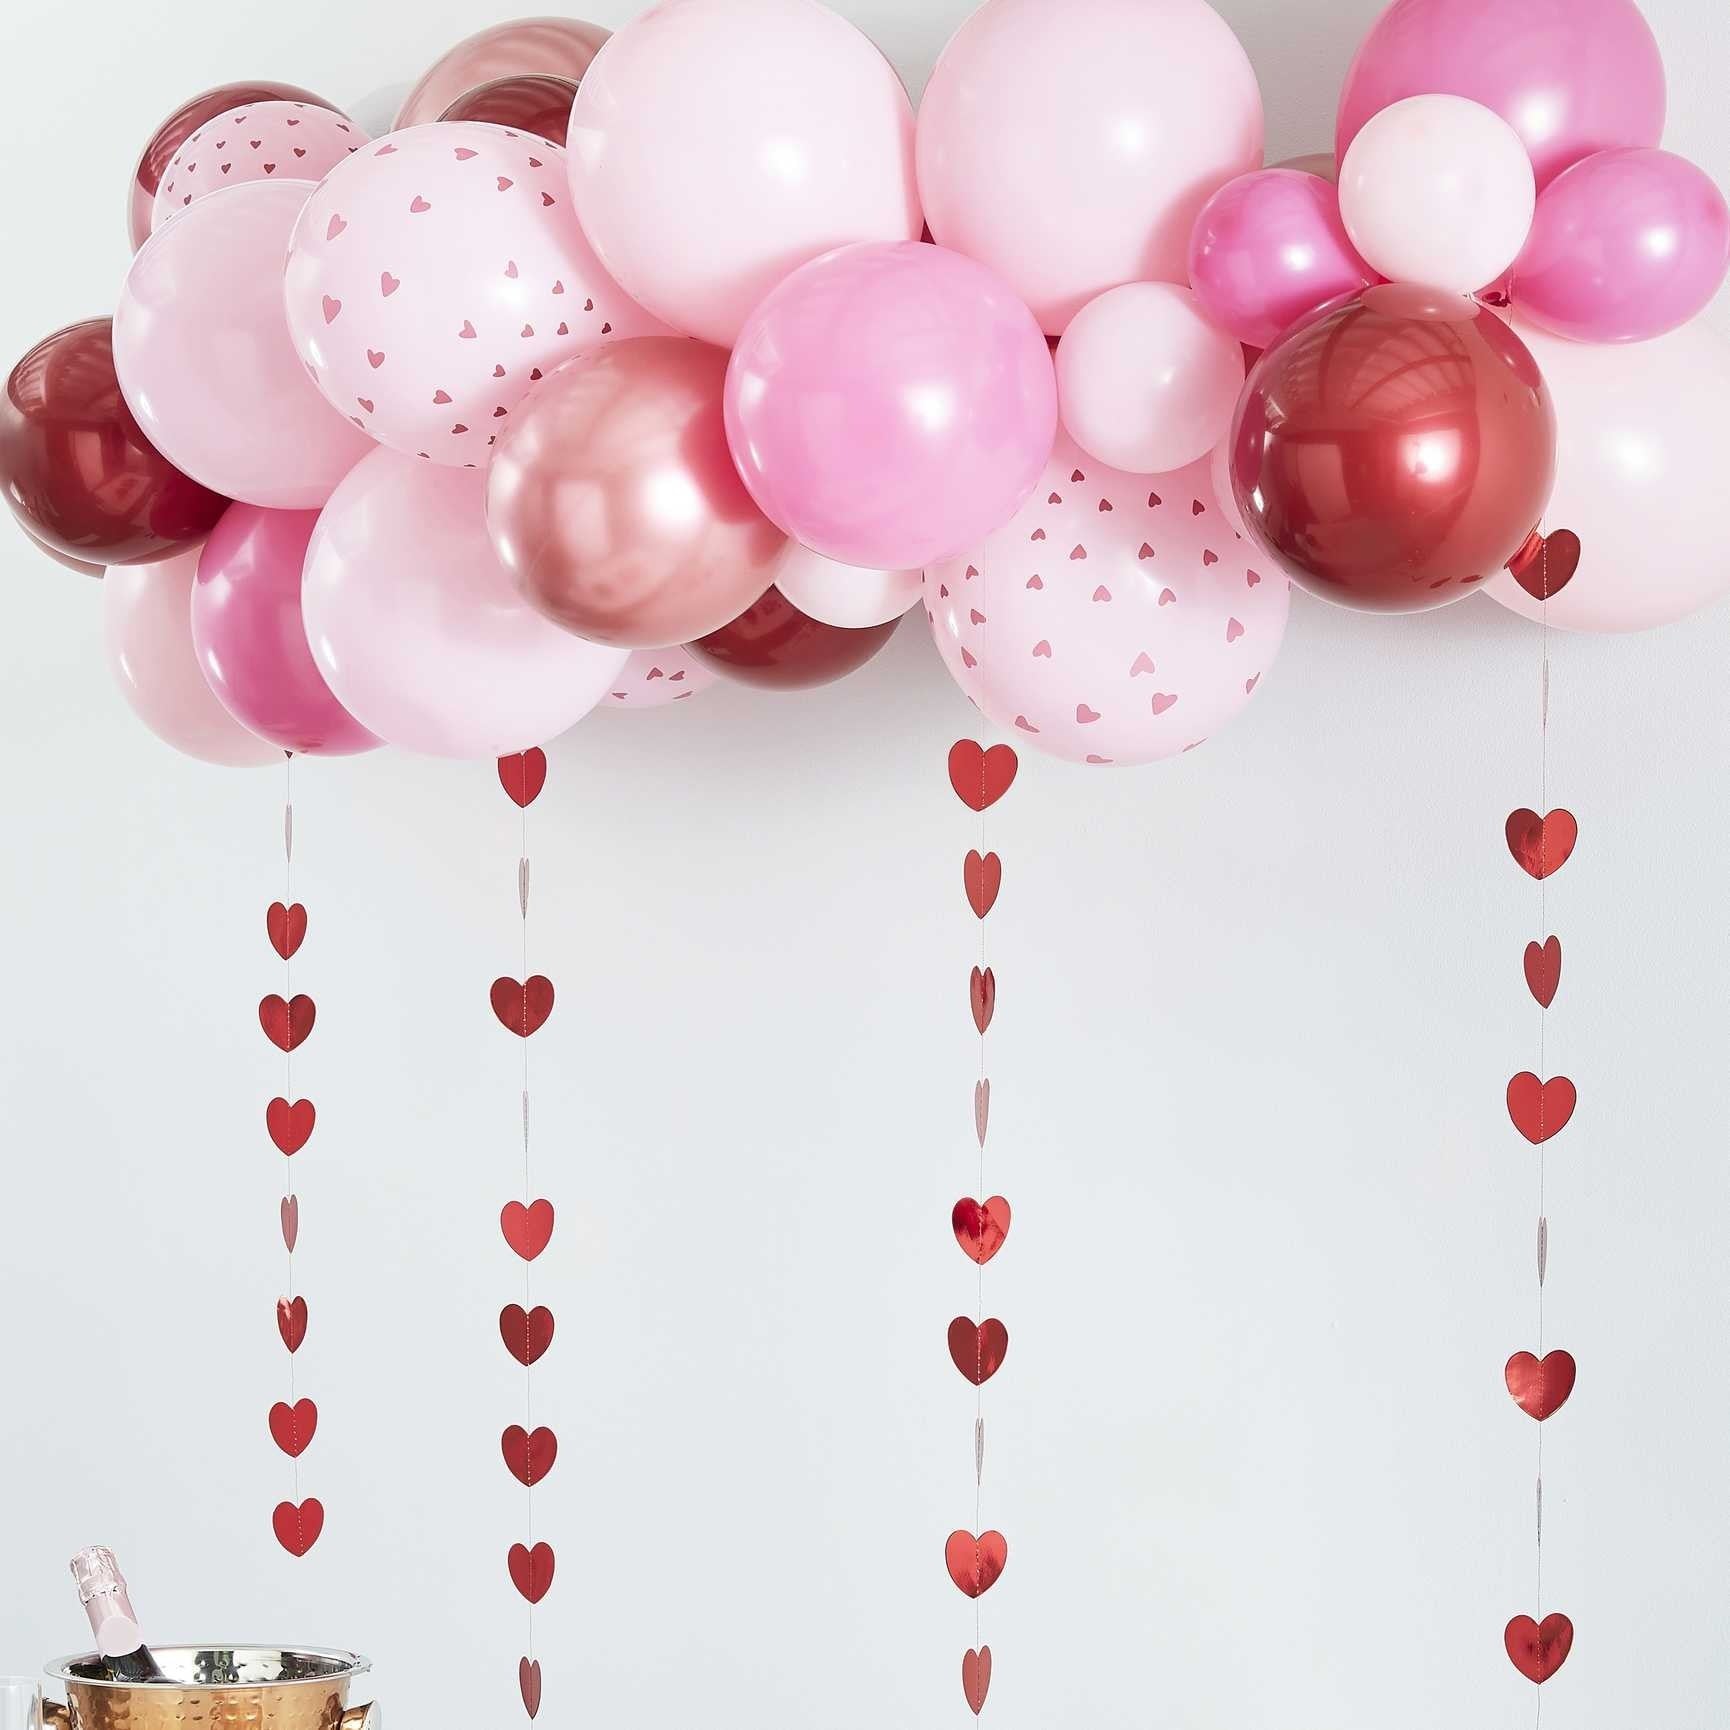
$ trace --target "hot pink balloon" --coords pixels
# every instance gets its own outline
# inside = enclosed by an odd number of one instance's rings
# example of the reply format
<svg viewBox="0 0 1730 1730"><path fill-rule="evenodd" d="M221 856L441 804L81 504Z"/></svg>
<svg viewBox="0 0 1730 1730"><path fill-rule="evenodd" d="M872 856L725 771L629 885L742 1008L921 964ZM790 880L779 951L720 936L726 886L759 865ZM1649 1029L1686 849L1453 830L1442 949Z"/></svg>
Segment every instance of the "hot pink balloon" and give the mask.
<svg viewBox="0 0 1730 1730"><path fill-rule="evenodd" d="M195 759L220 766L255 766L282 761L283 751L242 726L221 704L201 670L192 635L191 596L201 552L195 549L155 565L114 567L103 582L104 631L109 664L128 705L149 730L165 742Z"/></svg>
<svg viewBox="0 0 1730 1730"><path fill-rule="evenodd" d="M302 610L320 671L347 706L390 743L431 756L480 759L505 755L554 738L576 722L616 685L626 652L583 641L542 618L523 601L493 553L484 521L486 476L441 469L380 449L353 470L320 516L306 562Z"/></svg>
<svg viewBox="0 0 1730 1730"><path fill-rule="evenodd" d="M764 514L807 546L842 563L881 569L919 567L964 551L1012 515L1032 488L1051 449L1056 423L1056 392L1049 350L1032 316L993 272L956 252L920 243L847 247L804 266L773 291L746 322L733 353L726 386L727 434L739 471Z"/></svg>
<svg viewBox="0 0 1730 1730"><path fill-rule="evenodd" d="M1562 174L1540 195L1530 236L1508 279L1508 295L1519 315L1561 336L1592 342L1643 341L1680 327L1705 308L1722 286L1730 266L1730 207L1712 179L1688 160L1661 150L1627 149L1590 156Z"/></svg>
<svg viewBox="0 0 1730 1730"><path fill-rule="evenodd" d="M722 347L732 345L748 313L778 281L804 262L848 242L918 239L922 223L915 178L913 110L891 64L856 27L817 0L663 0L614 35L581 82L568 129L571 183L584 227L602 261L628 293L676 329Z"/></svg>
<svg viewBox="0 0 1730 1730"><path fill-rule="evenodd" d="M633 650L600 703L602 708L636 710L666 707L686 699L717 683L716 676L681 645L657 650Z"/></svg>
<svg viewBox="0 0 1730 1730"><path fill-rule="evenodd" d="M223 707L243 726L280 749L308 755L347 755L374 749L380 742L344 708L321 677L309 647L301 613L302 570L317 512L277 511L236 503L223 515L200 554L191 601L191 634L205 679Z"/></svg>
<svg viewBox="0 0 1730 1730"><path fill-rule="evenodd" d="M506 78L544 74L579 84L610 33L603 27L576 19L537 17L510 21L489 27L463 40L436 61L402 101L394 123L398 130L438 120L457 99L482 85Z"/></svg>
<svg viewBox="0 0 1730 1730"><path fill-rule="evenodd" d="M1666 101L1665 74L1656 42L1634 0L1395 0L1373 26L1348 71L1338 113L1335 156L1342 162L1353 139L1374 114L1405 98L1428 93L1466 96L1496 112L1519 133L1528 150L1540 190L1565 169L1594 152L1627 146L1657 146L1662 135Z"/></svg>
<svg viewBox="0 0 1730 1730"><path fill-rule="evenodd" d="M1354 292L1379 280L1352 247L1341 219L1336 185L1313 170L1273 168L1241 176L1221 188L1204 206L1191 237L1189 260L1190 281L1205 312L1244 344L1263 349L1299 319L1337 295Z"/></svg>
<svg viewBox="0 0 1730 1730"><path fill-rule="evenodd" d="M288 321L301 355L328 401L383 444L451 466L482 466L508 416L533 382L581 350L622 337L655 334L662 328L612 283L584 239L566 184L563 151L545 141L489 125L461 121L415 127L366 148L331 174L307 203L290 245L285 286Z"/></svg>
<svg viewBox="0 0 1730 1730"><path fill-rule="evenodd" d="M1279 651L1289 611L1289 579L1234 532L1218 504L1207 460L1151 481L1104 468L1060 434L1046 474L1022 512L970 555L926 570L926 606L940 653L960 688L1011 737L1073 762L1130 764L1166 759L1204 740L1243 710Z"/></svg>
<svg viewBox="0 0 1730 1730"><path fill-rule="evenodd" d="M257 506L306 510L321 505L345 473L372 447L371 440L329 405L308 376L291 342L282 302L282 263L291 230L311 189L305 182L261 181L224 189L191 205L149 237L132 262L113 319L113 354L122 393L148 439L172 464L213 491Z"/></svg>
<svg viewBox="0 0 1730 1730"><path fill-rule="evenodd" d="M200 197L232 185L271 179L318 181L369 138L350 118L325 108L303 102L269 101L238 107L208 120L183 143L164 170L152 207L152 231Z"/></svg>

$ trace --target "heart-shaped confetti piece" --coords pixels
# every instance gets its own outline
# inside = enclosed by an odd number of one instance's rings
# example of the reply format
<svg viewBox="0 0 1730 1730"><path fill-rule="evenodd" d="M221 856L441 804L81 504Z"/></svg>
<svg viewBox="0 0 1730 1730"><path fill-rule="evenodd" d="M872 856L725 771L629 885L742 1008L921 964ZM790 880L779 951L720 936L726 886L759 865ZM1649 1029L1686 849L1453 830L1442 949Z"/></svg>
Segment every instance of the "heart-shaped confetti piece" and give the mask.
<svg viewBox="0 0 1730 1730"><path fill-rule="evenodd" d="M1528 1680L1541 1684L1560 1669L1570 1652L1574 1633L1571 1621L1564 1614L1552 1613L1544 1618L1541 1624L1524 1615L1513 1617L1506 1626L1504 1637L1505 1650L1516 1669Z"/></svg>
<svg viewBox="0 0 1730 1730"><path fill-rule="evenodd" d="M966 1379L978 1387L989 1380L1001 1366L1008 1349L1007 1327L999 1320L991 1318L977 1324L969 1317L957 1317L949 1325L947 1339L950 1355L957 1368Z"/></svg>
<svg viewBox="0 0 1730 1730"><path fill-rule="evenodd" d="M500 1223L505 1240L512 1250L525 1261L534 1261L544 1250L550 1241L554 1227L554 1210L550 1201L540 1199L527 1206L517 1201L507 1203L501 1213Z"/></svg>
<svg viewBox="0 0 1730 1730"><path fill-rule="evenodd" d="M258 1013L261 1027L272 1043L285 1052L294 1051L311 1032L316 1016L316 1007L310 995L298 994L290 1002L277 994L270 994L260 1001Z"/></svg>
<svg viewBox="0 0 1730 1730"><path fill-rule="evenodd" d="M982 1202L970 1196L959 1199L952 1210L952 1226L957 1243L968 1256L981 1266L989 1262L1003 1246L1011 1225L1011 1208L1006 1199L999 1195Z"/></svg>
<svg viewBox="0 0 1730 1730"><path fill-rule="evenodd" d="M499 758L497 766L500 783L509 797L520 807L526 807L534 802L544 787L547 770L547 760L543 749L536 747L523 752Z"/></svg>
<svg viewBox="0 0 1730 1730"><path fill-rule="evenodd" d="M280 1401L271 1407L268 1422L271 1436L281 1450L292 1458L298 1458L310 1444L316 1431L318 1418L316 1405L309 1399L302 1399L292 1406Z"/></svg>
<svg viewBox="0 0 1730 1730"><path fill-rule="evenodd" d="M528 1311L518 1304L510 1304L501 1311L499 1323L501 1336L510 1355L525 1367L533 1365L544 1355L551 1343L556 1328L552 1312L543 1305Z"/></svg>
<svg viewBox="0 0 1730 1730"><path fill-rule="evenodd" d="M306 908L298 902L286 907L280 902L273 902L267 911L267 933L272 946L280 958L288 960L298 951L305 937L307 926Z"/></svg>
<svg viewBox="0 0 1730 1730"><path fill-rule="evenodd" d="M529 1433L522 1426L512 1425L504 1431L501 1440L502 1454L508 1469L524 1485L530 1487L546 1478L556 1461L558 1446L556 1435L550 1428L542 1426Z"/></svg>
<svg viewBox="0 0 1730 1730"><path fill-rule="evenodd" d="M513 1544L508 1555L508 1568L511 1580L521 1595L531 1604L537 1604L544 1598L552 1583L555 1569L555 1557L551 1546L543 1542L530 1549L521 1544Z"/></svg>
<svg viewBox="0 0 1730 1730"><path fill-rule="evenodd" d="M291 1354L298 1351L306 1336L308 1324L308 1308L304 1296L297 1296L293 1299L279 1298L276 1307L277 1325L285 1347Z"/></svg>
<svg viewBox="0 0 1730 1730"><path fill-rule="evenodd" d="M1002 878L1002 863L996 852L987 853L982 858L977 850L970 850L964 863L964 885L968 901L977 917L982 920L991 912L1000 891Z"/></svg>
<svg viewBox="0 0 1730 1730"><path fill-rule="evenodd" d="M1562 953L1559 938L1551 934L1542 945L1534 941L1528 943L1524 955L1524 975L1532 996L1544 1009L1550 1007L1556 995L1561 977Z"/></svg>
<svg viewBox="0 0 1730 1730"><path fill-rule="evenodd" d="M965 1699L975 1716L981 1715L989 1690L992 1672L992 1655L988 1645L977 1650L969 1649L962 1661L962 1683Z"/></svg>
<svg viewBox="0 0 1730 1730"><path fill-rule="evenodd" d="M967 1597L976 1599L989 1590L1003 1572L1007 1559L1007 1543L1002 1534L994 1530L976 1536L966 1530L957 1530L948 1537L945 1548L945 1561L951 1579Z"/></svg>
<svg viewBox="0 0 1730 1730"><path fill-rule="evenodd" d="M1578 829L1574 816L1565 809L1554 809L1541 818L1532 809L1520 808L1508 817L1505 828L1507 843L1516 862L1533 878L1542 880L1560 870L1570 857L1577 840Z"/></svg>
<svg viewBox="0 0 1730 1730"><path fill-rule="evenodd" d="M1523 1412L1541 1422L1561 1408L1573 1391L1576 1377L1576 1362L1567 1351L1553 1350L1540 1359L1530 1352L1519 1352L1510 1357L1505 1368L1505 1379L1509 1394Z"/></svg>
<svg viewBox="0 0 1730 1730"><path fill-rule="evenodd" d="M959 740L951 748L948 758L948 770L951 784L958 797L973 811L982 812L997 802L1015 780L1019 765L1015 750L1006 744L998 744L986 751L974 740Z"/></svg>
<svg viewBox="0 0 1730 1730"><path fill-rule="evenodd" d="M315 1128L316 1112L312 1101L302 1099L291 1103L283 1097L275 1097L268 1103L266 1110L267 1131L274 1145L285 1155L291 1156L305 1146Z"/></svg>
<svg viewBox="0 0 1730 1730"><path fill-rule="evenodd" d="M1507 1090L1507 1108L1513 1124L1530 1143L1540 1145L1559 1133L1570 1121L1577 1103L1576 1089L1568 1077L1558 1076L1542 1082L1533 1072L1522 1072L1510 1080Z"/></svg>
<svg viewBox="0 0 1730 1730"><path fill-rule="evenodd" d="M536 974L523 983L509 977L501 977L492 984L490 998L495 1015L506 1029L526 1039L544 1025L553 1008L554 989L550 979Z"/></svg>
<svg viewBox="0 0 1730 1730"><path fill-rule="evenodd" d="M299 1505L285 1501L277 1505L272 1516L273 1531L281 1546L294 1557L304 1557L318 1540L323 1529L326 1514L322 1504L317 1498L309 1498Z"/></svg>

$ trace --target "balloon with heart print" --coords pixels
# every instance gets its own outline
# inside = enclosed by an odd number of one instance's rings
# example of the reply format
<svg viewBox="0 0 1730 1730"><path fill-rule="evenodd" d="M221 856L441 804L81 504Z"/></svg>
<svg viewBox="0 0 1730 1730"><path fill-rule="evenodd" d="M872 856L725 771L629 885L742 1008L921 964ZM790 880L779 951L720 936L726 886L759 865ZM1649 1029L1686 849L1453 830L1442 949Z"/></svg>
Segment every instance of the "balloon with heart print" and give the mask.
<svg viewBox="0 0 1730 1730"><path fill-rule="evenodd" d="M151 231L199 198L230 185L269 179L317 181L369 139L360 126L337 112L307 102L267 101L237 107L211 118L195 130L173 155L165 168L152 205Z"/></svg>
<svg viewBox="0 0 1730 1730"><path fill-rule="evenodd" d="M1013 737L1073 762L1129 764L1161 760L1201 742L1243 709L1277 655L1287 622L1290 586L1284 572L1234 532L1214 493L1207 459L1162 477L1132 476L1102 467L1063 435L1030 503L972 556L927 569L924 600L940 653L962 691Z"/></svg>
<svg viewBox="0 0 1730 1730"><path fill-rule="evenodd" d="M405 454L452 466L484 467L510 416L533 383L572 356L618 338L656 333L661 328L613 283L586 242L567 186L563 150L541 139L473 121L416 126L369 145L334 169L307 202L289 244L284 289L289 326L301 358L329 402L373 438Z"/></svg>
<svg viewBox="0 0 1730 1730"><path fill-rule="evenodd" d="M632 651L601 703L602 708L636 710L665 707L684 700L717 683L715 675L682 645L663 649Z"/></svg>

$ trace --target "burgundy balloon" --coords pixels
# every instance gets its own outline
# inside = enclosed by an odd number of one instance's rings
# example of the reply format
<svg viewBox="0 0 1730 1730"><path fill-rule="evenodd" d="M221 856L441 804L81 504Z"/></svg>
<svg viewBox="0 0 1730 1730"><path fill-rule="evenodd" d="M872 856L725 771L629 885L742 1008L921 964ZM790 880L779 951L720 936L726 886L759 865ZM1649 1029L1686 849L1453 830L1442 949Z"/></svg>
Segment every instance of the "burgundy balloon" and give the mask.
<svg viewBox="0 0 1730 1730"><path fill-rule="evenodd" d="M1229 440L1235 501L1255 538L1303 588L1335 603L1366 611L1412 612L1458 600L1505 566L1525 543L1548 501L1555 474L1556 424L1549 392L1529 350L1501 319L1469 298L1387 283L1330 304L1277 340L1258 361L1241 397Z"/></svg>
<svg viewBox="0 0 1730 1730"><path fill-rule="evenodd" d="M495 124L527 132L561 146L566 145L569 117L578 86L575 81L551 75L526 75L493 80L463 94L438 117L443 121L471 121Z"/></svg>
<svg viewBox="0 0 1730 1730"><path fill-rule="evenodd" d="M687 645L694 658L729 680L769 689L788 690L810 688L834 682L861 668L883 648L900 622L900 617L873 627L854 629L835 627L810 618L772 587L735 620Z"/></svg>
<svg viewBox="0 0 1730 1730"><path fill-rule="evenodd" d="M85 567L158 562L201 541L220 517L228 502L177 470L147 441L121 395L112 357L112 323L104 317L68 327L36 344L12 369L0 410L0 480L13 513L34 538L52 552Z"/></svg>
<svg viewBox="0 0 1730 1730"><path fill-rule="evenodd" d="M152 205L162 176L181 145L207 121L234 108L266 101L294 101L341 113L333 103L297 86L268 81L251 81L219 85L185 101L159 125L136 162L129 193L128 221L131 244L135 251L150 234Z"/></svg>

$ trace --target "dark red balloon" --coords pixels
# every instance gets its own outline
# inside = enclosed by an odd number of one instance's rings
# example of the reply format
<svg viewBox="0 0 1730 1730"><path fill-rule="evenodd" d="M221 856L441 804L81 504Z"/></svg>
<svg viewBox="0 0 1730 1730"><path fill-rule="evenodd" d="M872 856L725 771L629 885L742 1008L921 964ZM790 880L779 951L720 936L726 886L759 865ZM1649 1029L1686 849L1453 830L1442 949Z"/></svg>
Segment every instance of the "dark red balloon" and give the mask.
<svg viewBox="0 0 1730 1730"><path fill-rule="evenodd" d="M129 190L128 220L131 243L135 251L150 234L152 205L163 174L179 147L201 126L219 114L249 104L268 101L295 101L338 112L337 106L308 91L292 85L265 81L222 84L185 101L159 125L137 161Z"/></svg>
<svg viewBox="0 0 1730 1730"><path fill-rule="evenodd" d="M0 481L14 515L35 538L52 551L83 564L105 566L156 562L203 540L229 502L182 474L148 443L122 397L113 364L109 318L69 326L35 345L12 370L0 409Z"/></svg>
<svg viewBox="0 0 1730 1730"><path fill-rule="evenodd" d="M883 624L860 629L834 627L807 616L772 586L737 619L687 646L698 660L729 680L771 689L802 689L835 682L862 667L887 643L900 621L898 617Z"/></svg>
<svg viewBox="0 0 1730 1730"><path fill-rule="evenodd" d="M440 115L441 121L469 121L495 124L525 131L564 147L571 110L578 88L575 82L551 74L500 77L464 93Z"/></svg>
<svg viewBox="0 0 1730 1730"><path fill-rule="evenodd" d="M1388 283L1332 304L1276 341L1251 371L1230 434L1231 473L1237 505L1255 537L1304 589L1342 605L1368 611L1415 612L1460 599L1514 558L1538 522L1554 484L1556 428L1550 396L1534 357L1502 319L1468 298Z"/></svg>

